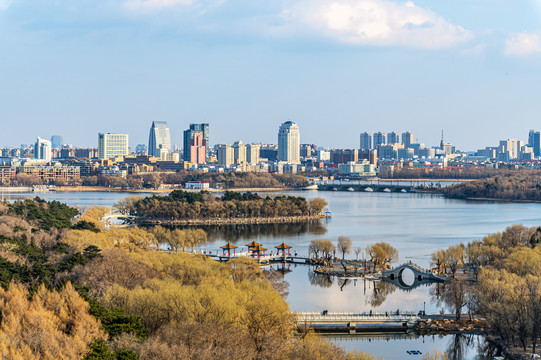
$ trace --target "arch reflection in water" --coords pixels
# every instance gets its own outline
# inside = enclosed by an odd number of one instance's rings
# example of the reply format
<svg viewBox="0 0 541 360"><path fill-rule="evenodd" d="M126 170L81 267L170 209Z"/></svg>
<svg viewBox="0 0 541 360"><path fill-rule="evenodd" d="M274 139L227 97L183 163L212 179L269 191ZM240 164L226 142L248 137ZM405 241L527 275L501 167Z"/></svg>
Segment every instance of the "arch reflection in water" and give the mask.
<svg viewBox="0 0 541 360"><path fill-rule="evenodd" d="M479 335L420 335L413 332L405 333L372 333L351 335L347 334L323 334L323 336L349 351L355 350L359 350L381 356L386 360L402 360L409 357L406 351L414 349L420 351L424 354L436 350L447 354L450 360L486 360L493 359L495 355L498 355L497 350L487 342L483 336ZM392 346L388 345L392 342Z"/></svg>
<svg viewBox="0 0 541 360"><path fill-rule="evenodd" d="M412 287L405 287L394 281L388 279L376 280L370 280L362 278L337 278L337 284L341 291L347 286L361 286L364 288L365 304L369 305L374 308L381 306L386 301L388 296L392 294L398 289L405 292L409 292L421 286L431 287L430 294L439 294L440 290L437 282L430 281L426 280L422 282L418 282L412 285ZM311 285L323 288L328 288L332 287L335 281L334 276L316 273L313 271L308 271L308 277Z"/></svg>

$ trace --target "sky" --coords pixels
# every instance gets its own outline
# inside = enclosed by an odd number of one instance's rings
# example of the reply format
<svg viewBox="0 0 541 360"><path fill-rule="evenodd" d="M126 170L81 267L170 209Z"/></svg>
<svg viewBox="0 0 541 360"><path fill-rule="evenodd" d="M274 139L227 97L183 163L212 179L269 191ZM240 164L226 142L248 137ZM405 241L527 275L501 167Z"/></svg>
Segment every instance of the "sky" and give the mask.
<svg viewBox="0 0 541 360"><path fill-rule="evenodd" d="M290 120L299 124L302 143L313 143L323 147L358 148L360 132L412 131L418 141L432 147L439 143L443 129L445 140L466 151L496 145L500 139L515 138L527 141L529 129L541 130L541 0L427 0L409 1L375 0L0 0L0 147L33 143L38 136L63 135L65 144L97 147L97 132L129 133L131 147L147 141L152 120L168 121L174 144L181 145L182 132L192 123L209 122L211 145L236 141L276 143L280 123Z"/></svg>

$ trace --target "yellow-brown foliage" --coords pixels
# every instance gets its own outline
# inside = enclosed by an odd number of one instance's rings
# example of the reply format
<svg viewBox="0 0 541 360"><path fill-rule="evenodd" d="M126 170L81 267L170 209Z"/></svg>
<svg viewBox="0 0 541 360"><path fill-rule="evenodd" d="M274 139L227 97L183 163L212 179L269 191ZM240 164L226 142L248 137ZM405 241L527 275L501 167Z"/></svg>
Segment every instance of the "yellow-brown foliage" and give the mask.
<svg viewBox="0 0 541 360"><path fill-rule="evenodd" d="M82 250L91 245L94 245L102 249L117 247L131 251L144 250L148 250L157 245L153 235L139 228L135 227L134 228L122 229L114 228L105 232L96 233L85 230L72 230L68 232L64 238L64 241L73 247L79 250Z"/></svg>
<svg viewBox="0 0 541 360"><path fill-rule="evenodd" d="M61 292L49 291L42 285L34 296L32 300L28 300L28 293L24 286L19 284L11 284L7 291L0 288L0 307L2 315L2 321L0 327L0 355L2 359L10 360L23 359L27 360L38 359L80 359L87 353L89 343L98 338L105 338L106 336L101 329L100 323L88 313L88 305L68 283Z"/></svg>
<svg viewBox="0 0 541 360"><path fill-rule="evenodd" d="M111 210L107 207L103 206L100 207L96 206L90 208L86 210L78 220L79 221L85 220L94 224L97 228L101 230L105 230L105 224L100 220Z"/></svg>

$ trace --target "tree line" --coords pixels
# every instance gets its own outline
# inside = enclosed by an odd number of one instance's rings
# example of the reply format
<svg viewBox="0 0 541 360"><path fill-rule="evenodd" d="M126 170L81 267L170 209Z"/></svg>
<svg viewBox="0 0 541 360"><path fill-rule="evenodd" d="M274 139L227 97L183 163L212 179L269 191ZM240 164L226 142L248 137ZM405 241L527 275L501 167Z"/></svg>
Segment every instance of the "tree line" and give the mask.
<svg viewBox="0 0 541 360"><path fill-rule="evenodd" d="M539 172L525 171L523 172L515 172L508 175L473 181L457 184L447 187L443 190L445 195L450 198L455 198L466 199L470 198L489 199L516 201L541 201L541 175Z"/></svg>
<svg viewBox="0 0 541 360"><path fill-rule="evenodd" d="M166 196L154 196L141 199L135 202L131 208L126 211L135 215L149 219L217 219L273 217L293 217L315 215L319 215L327 204L325 200L318 198L307 201L304 197L286 196L262 197L255 193L249 193L241 194L227 191L221 198L207 192L193 193L179 190L175 190Z"/></svg>

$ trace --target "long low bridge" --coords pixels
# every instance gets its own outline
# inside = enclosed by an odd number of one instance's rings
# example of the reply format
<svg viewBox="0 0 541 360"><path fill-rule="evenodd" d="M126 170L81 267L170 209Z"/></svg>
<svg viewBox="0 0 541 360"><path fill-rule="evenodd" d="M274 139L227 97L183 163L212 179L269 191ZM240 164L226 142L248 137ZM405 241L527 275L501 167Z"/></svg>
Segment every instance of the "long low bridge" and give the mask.
<svg viewBox="0 0 541 360"><path fill-rule="evenodd" d="M332 331L347 332L354 335L357 331L404 331L414 326L421 319L415 312L386 312L358 313L328 312L319 313L315 312L295 312L294 314L298 327L310 327L317 331Z"/></svg>
<svg viewBox="0 0 541 360"><path fill-rule="evenodd" d="M244 252L240 253L240 252L233 255L208 254L207 255L211 258L218 261L228 261L236 258L249 257L254 259L262 264L279 263L284 263L307 264L314 264L314 260L310 258L306 257L287 255L268 255L262 256L252 255L252 253Z"/></svg>
<svg viewBox="0 0 541 360"><path fill-rule="evenodd" d="M318 190L323 191L342 191L365 192L415 192L414 186L383 184L385 185L369 184L337 184L335 185L318 185Z"/></svg>

